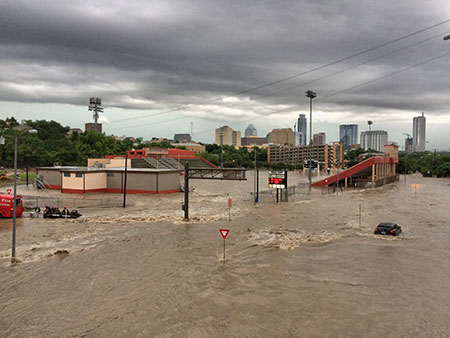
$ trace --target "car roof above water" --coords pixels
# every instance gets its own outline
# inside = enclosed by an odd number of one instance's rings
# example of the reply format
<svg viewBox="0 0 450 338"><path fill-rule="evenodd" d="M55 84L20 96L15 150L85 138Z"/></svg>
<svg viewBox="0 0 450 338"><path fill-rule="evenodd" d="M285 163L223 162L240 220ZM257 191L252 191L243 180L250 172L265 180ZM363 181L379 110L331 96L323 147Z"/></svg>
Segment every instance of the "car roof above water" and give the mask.
<svg viewBox="0 0 450 338"><path fill-rule="evenodd" d="M383 223L379 223L378 226L379 227L393 227L397 224L390 222L381 222Z"/></svg>

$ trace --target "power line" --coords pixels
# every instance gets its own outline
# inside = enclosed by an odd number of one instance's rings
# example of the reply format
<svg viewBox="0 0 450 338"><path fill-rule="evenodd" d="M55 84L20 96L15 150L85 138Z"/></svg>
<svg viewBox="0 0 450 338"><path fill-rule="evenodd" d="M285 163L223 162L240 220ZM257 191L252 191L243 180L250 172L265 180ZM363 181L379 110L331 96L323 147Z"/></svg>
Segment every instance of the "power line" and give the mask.
<svg viewBox="0 0 450 338"><path fill-rule="evenodd" d="M402 47L393 51L376 57L366 61L360 63L329 74L297 85L285 88L266 94L257 96L256 98L251 98L247 101L243 102L234 103L223 107L208 111L205 113L213 113L220 110L224 108L229 108L247 104L250 102L255 100L273 96L282 92L288 91L314 83L319 81L358 67L367 64L385 57L390 56L399 52L416 46L423 43L439 37L442 37L444 33L440 33L410 45Z"/></svg>
<svg viewBox="0 0 450 338"><path fill-rule="evenodd" d="M363 62L348 67L343 69L321 77L293 86L281 89L267 94L261 95L256 98L255 99L259 99L269 97L278 94L282 92L288 91L317 82L319 81L358 67L362 66L385 57L390 56L399 52L416 46L425 42L429 41L438 37L442 37L443 33L441 33L432 36L410 45L402 47L391 52L384 54ZM190 117L193 117L190 115L182 117L163 121L153 122L142 124L135 124L135 125L119 127L110 129L110 130L114 130L130 128L135 127L144 126L163 123ZM224 108L229 108L241 105L246 105L249 101L253 101L254 99L250 99L246 102L241 102L232 104L206 112L207 113L213 113L220 110ZM198 118L202 119L202 117L196 116Z"/></svg>
<svg viewBox="0 0 450 338"><path fill-rule="evenodd" d="M339 63L375 50L403 40L418 34L439 26L444 24L450 22L450 19L448 19L435 24L406 35L381 44L364 50L354 54L334 61L324 65L319 66L303 72L299 73L277 80L255 87L217 98L194 104L187 105L164 111L152 114L136 117L133 119L138 119L156 116L178 111L188 109L199 106L219 101L228 98L248 93L270 86L284 82L313 72L330 66ZM128 119L120 119L111 121L112 122L120 122L130 120Z"/></svg>
<svg viewBox="0 0 450 338"><path fill-rule="evenodd" d="M428 59L419 63L415 64L394 72L386 74L378 78L370 80L354 86L338 91L326 96L316 98L315 101L322 101L328 98L350 91L378 81L386 78L406 71L411 69L433 61L440 58L450 55L450 52L448 52L438 56ZM295 108L293 107L288 108L272 112L269 114L264 114L258 117L244 121L238 123L242 124L254 121L255 120L266 117ZM201 134L212 131L212 129L202 131L198 132L197 131L196 135ZM301 105L303 106L307 104Z"/></svg>

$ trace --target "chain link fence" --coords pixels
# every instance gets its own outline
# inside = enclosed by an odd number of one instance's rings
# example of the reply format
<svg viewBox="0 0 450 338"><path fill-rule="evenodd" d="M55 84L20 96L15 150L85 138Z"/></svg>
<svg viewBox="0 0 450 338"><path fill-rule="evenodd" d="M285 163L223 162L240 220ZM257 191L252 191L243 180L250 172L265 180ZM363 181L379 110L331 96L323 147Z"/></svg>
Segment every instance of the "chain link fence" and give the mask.
<svg viewBox="0 0 450 338"><path fill-rule="evenodd" d="M305 199L309 199L308 193L309 183L298 183L298 184L290 186L286 189L278 189L278 195L279 201L284 202L289 200L289 196L295 195L299 195L304 196ZM268 190L259 191L258 202L277 202L277 189L270 189ZM253 192L249 192L250 198L252 201L254 197Z"/></svg>
<svg viewBox="0 0 450 338"><path fill-rule="evenodd" d="M46 206L61 208L66 207L69 209L86 208L118 207L122 205L122 200L115 198L86 198L68 197L62 196L58 197L46 196L26 196L22 195L23 204L25 209L34 209L38 207L42 209Z"/></svg>

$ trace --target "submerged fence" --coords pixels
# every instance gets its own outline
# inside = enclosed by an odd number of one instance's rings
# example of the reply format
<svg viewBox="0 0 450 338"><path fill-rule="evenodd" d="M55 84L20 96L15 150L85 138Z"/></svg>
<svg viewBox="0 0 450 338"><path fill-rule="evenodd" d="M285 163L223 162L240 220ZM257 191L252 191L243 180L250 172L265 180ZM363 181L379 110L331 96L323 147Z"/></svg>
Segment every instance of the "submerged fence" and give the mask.
<svg viewBox="0 0 450 338"><path fill-rule="evenodd" d="M307 199L310 197L307 195L308 191L309 183L298 183L298 184L290 186L286 189L279 189L279 201L284 202L288 200L288 196L295 195L302 195ZM266 190L259 191L258 202L276 202L277 198L276 196L277 192L277 189L270 189ZM254 200L254 196L253 192L249 192L250 199Z"/></svg>
<svg viewBox="0 0 450 338"><path fill-rule="evenodd" d="M113 207L117 207L122 206L122 199L112 198L97 198L67 197L63 196L59 197L45 196L22 196L23 203L25 209L34 209L38 207L42 209L43 207L47 206L61 208L66 207L70 209L83 208L90 208Z"/></svg>

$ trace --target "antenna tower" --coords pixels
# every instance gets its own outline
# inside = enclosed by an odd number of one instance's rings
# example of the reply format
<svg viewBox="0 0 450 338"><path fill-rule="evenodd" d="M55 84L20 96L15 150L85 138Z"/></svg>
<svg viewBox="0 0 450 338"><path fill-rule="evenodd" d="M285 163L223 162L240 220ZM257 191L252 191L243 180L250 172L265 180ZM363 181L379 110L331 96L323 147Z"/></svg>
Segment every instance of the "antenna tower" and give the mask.
<svg viewBox="0 0 450 338"><path fill-rule="evenodd" d="M94 125L94 130L97 131L97 127L99 115L99 113L103 113L103 109L101 106L101 98L95 97L91 97L88 109L89 111L93 111Z"/></svg>

